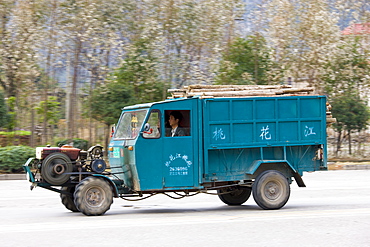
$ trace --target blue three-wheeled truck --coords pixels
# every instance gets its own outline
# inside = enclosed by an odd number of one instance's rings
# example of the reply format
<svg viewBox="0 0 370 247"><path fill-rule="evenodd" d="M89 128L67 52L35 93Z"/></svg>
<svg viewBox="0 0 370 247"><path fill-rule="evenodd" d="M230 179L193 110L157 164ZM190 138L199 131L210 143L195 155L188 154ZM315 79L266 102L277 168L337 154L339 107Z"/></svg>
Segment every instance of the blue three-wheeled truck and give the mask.
<svg viewBox="0 0 370 247"><path fill-rule="evenodd" d="M36 147L36 157L28 160L24 168L32 185L59 192L63 203L67 209L89 215L103 215L110 207L114 198L144 198L155 194L175 192L177 196L185 197L200 192L216 191L221 201L229 205L240 205L247 201L252 193L255 201L262 209L279 209L287 203L290 195L290 185L293 180L301 187L305 187L302 177L303 173L327 169L326 162L326 111L326 96L309 95L303 96L250 97L187 97L125 107L112 136L108 149L109 167L104 160L102 146L95 146L86 151L66 146L57 148L49 147ZM175 115L177 129L181 131L181 135L175 135L169 119Z"/></svg>

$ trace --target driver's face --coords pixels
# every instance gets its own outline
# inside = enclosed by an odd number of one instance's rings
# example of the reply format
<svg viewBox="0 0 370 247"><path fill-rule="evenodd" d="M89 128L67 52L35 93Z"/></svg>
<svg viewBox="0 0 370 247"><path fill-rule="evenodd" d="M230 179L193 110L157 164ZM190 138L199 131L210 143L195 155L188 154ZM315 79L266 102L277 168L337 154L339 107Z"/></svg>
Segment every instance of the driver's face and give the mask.
<svg viewBox="0 0 370 247"><path fill-rule="evenodd" d="M179 119L175 119L174 116L170 115L169 119L169 123L171 127L177 127L178 125Z"/></svg>

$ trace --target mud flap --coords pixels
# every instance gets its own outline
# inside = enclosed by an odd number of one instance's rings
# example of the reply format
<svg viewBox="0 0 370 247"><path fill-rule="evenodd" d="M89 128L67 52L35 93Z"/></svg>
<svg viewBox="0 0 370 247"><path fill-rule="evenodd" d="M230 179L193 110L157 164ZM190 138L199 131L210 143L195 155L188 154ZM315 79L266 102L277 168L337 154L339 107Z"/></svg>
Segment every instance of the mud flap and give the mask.
<svg viewBox="0 0 370 247"><path fill-rule="evenodd" d="M301 176L296 172L293 173L294 178L297 183L298 186L301 187L306 187L306 186Z"/></svg>

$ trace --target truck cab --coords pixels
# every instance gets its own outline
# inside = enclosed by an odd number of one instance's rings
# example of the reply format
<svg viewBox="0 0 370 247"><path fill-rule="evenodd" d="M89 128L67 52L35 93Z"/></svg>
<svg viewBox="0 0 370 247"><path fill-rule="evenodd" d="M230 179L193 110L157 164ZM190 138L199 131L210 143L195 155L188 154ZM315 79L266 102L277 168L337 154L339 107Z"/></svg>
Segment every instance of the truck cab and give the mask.
<svg viewBox="0 0 370 247"><path fill-rule="evenodd" d="M199 177L200 172L198 163L201 156L199 150L202 144L201 131L201 121L199 121L201 114L198 109L200 101L196 99L178 100L166 101L150 104L146 104L129 107L124 108L120 119L110 142L108 154L112 172L122 172L116 176L125 181L126 185L136 191L176 190L181 189L186 190L200 188L201 181ZM170 114L173 112L180 113L182 117L178 128L182 129L184 134L179 136L172 136L169 122Z"/></svg>

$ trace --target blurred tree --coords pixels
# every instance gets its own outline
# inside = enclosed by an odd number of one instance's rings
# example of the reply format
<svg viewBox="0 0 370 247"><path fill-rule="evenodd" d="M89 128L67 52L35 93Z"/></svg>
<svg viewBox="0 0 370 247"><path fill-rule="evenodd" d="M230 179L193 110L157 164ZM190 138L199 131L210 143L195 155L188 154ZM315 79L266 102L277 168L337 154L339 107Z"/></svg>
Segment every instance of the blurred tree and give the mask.
<svg viewBox="0 0 370 247"><path fill-rule="evenodd" d="M32 1L23 1L5 0L0 2L0 84L4 90L5 94L8 99L8 105L10 108L11 119L9 123L11 129L25 125L28 121L19 121L20 116L27 119L27 98L32 92L34 88L33 86L35 79L39 76L40 72L37 63L37 59L35 41L37 36L38 26L40 18L38 3L42 0Z"/></svg>
<svg viewBox="0 0 370 247"><path fill-rule="evenodd" d="M333 125L338 134L337 141L337 149L336 153L337 157L344 137L348 137L350 154L352 153L351 142L351 135L352 131L360 131L366 128L369 117L366 99L369 92L369 82L370 65L368 59L368 53L364 52L364 48L360 37L352 36L342 37L342 41L338 46L337 51L333 56L330 62L324 67L323 80L325 89L333 106L333 114L336 114L337 123ZM362 144L358 142L359 146Z"/></svg>
<svg viewBox="0 0 370 247"><path fill-rule="evenodd" d="M8 123L8 117L7 106L5 102L4 94L0 89L0 128L2 127L6 127Z"/></svg>
<svg viewBox="0 0 370 247"><path fill-rule="evenodd" d="M340 94L333 96L331 100L332 110L332 114L337 120L337 122L333 124L334 129L338 132L337 143L337 148L336 152L337 156L344 138L343 132L345 131L347 134L349 146L349 154L352 154L351 135L352 131L356 131L360 132L361 130L365 129L368 124L370 117L369 107L367 106L367 102L361 99L360 95L354 91L347 91Z"/></svg>
<svg viewBox="0 0 370 247"><path fill-rule="evenodd" d="M6 103L8 107L8 122L7 129L10 130L14 130L14 129L16 125L16 98L14 97L9 97L6 102Z"/></svg>
<svg viewBox="0 0 370 247"><path fill-rule="evenodd" d="M16 1L6 0L0 2L0 14L2 18L0 18L0 58L1 70L0 83L3 87L6 95L8 97L14 96L20 98L24 92L22 89L28 86L39 73L37 65L36 65L34 40L37 33L37 23L38 19L37 10L38 12L37 5L32 1Z"/></svg>
<svg viewBox="0 0 370 247"><path fill-rule="evenodd" d="M131 48L130 53L127 54L120 67L114 74L115 81L119 84L123 85L132 91L132 95L135 103L142 103L163 100L163 96L162 92L164 85L160 80L156 69L156 60L151 53L153 52L148 47L149 42L143 39L137 41Z"/></svg>
<svg viewBox="0 0 370 247"><path fill-rule="evenodd" d="M336 54L333 54L331 61L327 63L323 69L325 69L325 73L323 73L323 80L326 92L330 95L334 94L338 92L355 91L362 92L363 96L369 93L370 77L369 79L370 69L370 64L368 60L368 51L364 50L361 44L362 43L360 37L344 37L343 42L338 45L338 49Z"/></svg>
<svg viewBox="0 0 370 247"><path fill-rule="evenodd" d="M264 37L259 34L247 36L245 39L241 38L236 39L225 53L222 60L219 73L216 79L217 84L268 84L268 73L272 65L272 62L270 56L270 52L265 41Z"/></svg>
<svg viewBox="0 0 370 247"><path fill-rule="evenodd" d="M164 81L167 87L173 87L177 88L191 84L209 84L214 82L214 77L223 51L228 48L228 43L236 37L235 28L235 18L241 17L238 11L243 8L243 1L237 0L226 1L220 0L202 0L198 1L190 0L168 0L160 1L156 0L146 2L139 7L140 13L145 13L138 29L141 30L141 36L149 37L152 42L153 54L157 59L158 67L158 73L162 81Z"/></svg>
<svg viewBox="0 0 370 247"><path fill-rule="evenodd" d="M48 101L40 101L38 105L38 106L35 107L36 112L40 117L40 122L43 123L47 123L47 129L49 129L51 138L53 138L54 134L53 131L55 126L58 122L60 118L60 102L57 101L57 97L53 96L49 96L47 100ZM48 140L48 138L43 138L43 144L47 144ZM44 132L44 136L48 136L48 132L46 129ZM44 111L47 110L46 112Z"/></svg>
<svg viewBox="0 0 370 247"><path fill-rule="evenodd" d="M323 87L322 79L323 67L333 56L336 51L336 47L340 39L340 30L337 24L337 13L332 11L328 0L314 0L310 1L302 0L283 1L277 0L265 1L264 9L265 19L269 21L265 23L267 40L271 46L273 59L285 73L285 78L291 77L295 81L304 81L315 87L317 91L323 93Z"/></svg>
<svg viewBox="0 0 370 247"><path fill-rule="evenodd" d="M81 86L83 81L85 82L84 86L89 88L90 94L93 89L103 83L109 73L120 62L124 49L125 41L130 40L127 32L128 26L132 25L131 15L129 11L132 0L125 1L115 0L93 0L89 1L81 0L64 0L59 2L59 12L62 14L57 26L61 40L57 43L62 43L60 49L62 54L61 59L66 70L67 86L67 108L66 115L68 128L66 135L70 137L75 137L79 135L77 123L80 118L81 112L79 105L80 97L82 93ZM91 120L89 124L90 134L90 143L93 132ZM93 110L85 108L88 112ZM83 114L90 118L89 114Z"/></svg>
<svg viewBox="0 0 370 247"><path fill-rule="evenodd" d="M134 95L132 88L128 87L123 84L115 82L111 82L100 86L92 91L92 95L85 100L85 106L91 107L91 116L98 121L103 122L106 126L106 133L108 133L105 138L105 147L108 147L110 128L111 125L117 123L121 113L122 108L133 103L134 101L133 95Z"/></svg>

